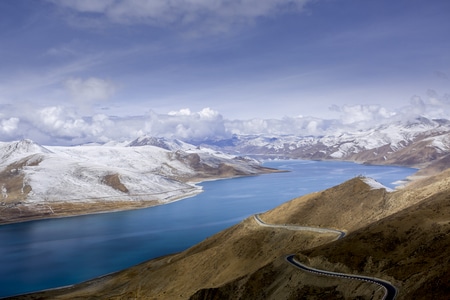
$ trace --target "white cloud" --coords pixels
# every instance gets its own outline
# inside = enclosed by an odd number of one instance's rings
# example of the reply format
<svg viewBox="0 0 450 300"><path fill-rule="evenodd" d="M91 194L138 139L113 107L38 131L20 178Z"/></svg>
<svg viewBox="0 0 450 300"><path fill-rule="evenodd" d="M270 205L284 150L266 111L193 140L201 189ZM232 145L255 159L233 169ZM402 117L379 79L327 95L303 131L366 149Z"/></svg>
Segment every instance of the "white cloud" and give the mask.
<svg viewBox="0 0 450 300"><path fill-rule="evenodd" d="M59 0L50 0L50 1L55 3L81 12L98 13L103 13L112 5L117 1L114 0L103 0L99 1L85 0L58 1Z"/></svg>
<svg viewBox="0 0 450 300"><path fill-rule="evenodd" d="M78 116L73 112L61 106L53 106L51 107L46 107L37 111L36 119L32 120L36 128L52 136L57 137L61 137L74 138L82 136L86 130L89 125L82 118Z"/></svg>
<svg viewBox="0 0 450 300"><path fill-rule="evenodd" d="M113 117L102 114L96 114L89 116L81 115L78 109L58 105L60 106L30 107L22 111L20 117L4 118L13 111L4 111L0 116L0 140L15 140L25 138L29 138L43 144L58 145L71 145L92 142L129 141L143 135L148 135L189 140L202 140L210 138L225 138L229 136L224 124L223 117L216 111L206 108L198 112L192 112L188 109L182 110L177 114L157 114L151 111L143 115L134 117Z"/></svg>
<svg viewBox="0 0 450 300"><path fill-rule="evenodd" d="M168 114L168 115L173 116L188 116L192 114L190 109L188 108L183 108L185 109L181 109L178 111L170 111Z"/></svg>
<svg viewBox="0 0 450 300"><path fill-rule="evenodd" d="M114 94L116 90L116 86L110 81L93 77L84 80L80 78L72 78L65 81L65 86L70 92L74 100L84 103L108 99Z"/></svg>
<svg viewBox="0 0 450 300"><path fill-rule="evenodd" d="M208 25L207 28L211 31L219 32L227 30L228 27L241 23L248 23L260 17L268 17L286 11L301 11L306 4L313 0L180 0L176 1L160 0L106 0L100 1L78 0L67 1L63 0L47 0L53 3L79 13L91 13L100 14L113 23L123 23L134 24L139 23L150 24L160 26L169 26L174 25L182 27L187 25L198 24Z"/></svg>
<svg viewBox="0 0 450 300"><path fill-rule="evenodd" d="M198 112L191 112L190 109L186 108L178 111L172 111L165 115L158 115L153 113L147 117L146 126L149 134L155 134L166 137L193 140L201 140L211 138L223 138L228 137L229 134L225 127L222 115L215 111L209 108L205 108Z"/></svg>
<svg viewBox="0 0 450 300"><path fill-rule="evenodd" d="M280 135L286 134L301 135L321 135L335 123L332 121L309 117L304 117L300 116L298 117L285 117L282 119L261 119L241 120L225 121L226 127L228 130L234 134L257 134Z"/></svg>
<svg viewBox="0 0 450 300"><path fill-rule="evenodd" d="M0 131L5 134L10 135L14 133L17 130L20 119L15 117L12 117L8 119L2 119L0 122Z"/></svg>
<svg viewBox="0 0 450 300"><path fill-rule="evenodd" d="M372 125L377 122L388 119L396 115L396 113L388 110L380 105L344 105L340 107L333 105L330 109L341 113L340 118L341 121L344 125L358 123L368 123L368 125Z"/></svg>
<svg viewBox="0 0 450 300"><path fill-rule="evenodd" d="M198 112L200 119L207 120L214 120L218 119L221 120L222 118L219 112L213 110L209 108L205 108Z"/></svg>

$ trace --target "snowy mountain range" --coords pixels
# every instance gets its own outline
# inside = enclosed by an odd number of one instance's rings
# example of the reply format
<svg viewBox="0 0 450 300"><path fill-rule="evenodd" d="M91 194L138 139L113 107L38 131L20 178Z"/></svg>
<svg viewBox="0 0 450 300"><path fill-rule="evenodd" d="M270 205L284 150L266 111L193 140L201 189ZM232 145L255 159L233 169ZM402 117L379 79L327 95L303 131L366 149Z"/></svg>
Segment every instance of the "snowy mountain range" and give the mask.
<svg viewBox="0 0 450 300"><path fill-rule="evenodd" d="M384 124L364 130L338 129L325 136L306 136L284 135L263 136L259 135L236 135L227 140L205 141L197 145L215 148L228 153L249 155L261 158L286 158L322 160L345 160L373 164L388 164L419 167L444 157L450 153L450 121L442 119L429 119L421 117L407 122L396 122L388 124Z"/></svg>

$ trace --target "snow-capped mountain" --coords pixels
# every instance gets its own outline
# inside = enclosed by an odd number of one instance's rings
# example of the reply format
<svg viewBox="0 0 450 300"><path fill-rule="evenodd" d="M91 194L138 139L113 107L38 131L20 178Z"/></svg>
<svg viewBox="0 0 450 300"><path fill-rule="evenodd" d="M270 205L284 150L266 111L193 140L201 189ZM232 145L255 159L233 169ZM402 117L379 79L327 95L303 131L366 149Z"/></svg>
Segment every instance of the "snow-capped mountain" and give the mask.
<svg viewBox="0 0 450 300"><path fill-rule="evenodd" d="M11 143L0 142L0 162L4 162L10 160L14 160L14 159L30 153L51 153L51 151L39 145L28 139L25 139L20 141Z"/></svg>
<svg viewBox="0 0 450 300"><path fill-rule="evenodd" d="M165 138L161 137L155 137L146 135L138 138L128 144L129 147L144 146L153 146L173 151L180 150L187 151L197 147L177 139L169 140Z"/></svg>
<svg viewBox="0 0 450 300"><path fill-rule="evenodd" d="M209 141L201 145L215 148L228 153L243 154L267 158L329 159L344 160L376 164L395 164L409 166L415 166L435 160L448 154L450 149L450 120L433 120L421 117L409 122L397 122L389 124L383 124L366 130L337 129L333 132L325 136L303 136L287 135L271 136L249 135L235 135L231 140Z"/></svg>
<svg viewBox="0 0 450 300"><path fill-rule="evenodd" d="M165 203L201 192L201 188L193 183L203 180L261 173L265 171L256 160L227 155L208 149L203 149L181 142L166 141L172 151L167 149L166 144L161 147L144 145L141 138L141 146L132 143L127 146L100 146L96 145L65 147L39 145L30 140L25 140L8 143L0 143L0 186L2 193L0 197L0 205L9 208L18 208L22 215L24 208L19 205L43 205L53 212L55 205L80 203L102 205L106 203L125 202L148 202L153 205Z"/></svg>

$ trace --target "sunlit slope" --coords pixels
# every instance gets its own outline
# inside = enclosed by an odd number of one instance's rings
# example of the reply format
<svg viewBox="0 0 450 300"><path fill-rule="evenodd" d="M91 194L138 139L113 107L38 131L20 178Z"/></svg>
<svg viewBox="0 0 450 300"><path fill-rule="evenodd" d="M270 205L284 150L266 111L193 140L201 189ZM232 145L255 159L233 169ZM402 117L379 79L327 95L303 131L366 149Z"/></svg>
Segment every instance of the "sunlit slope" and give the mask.
<svg viewBox="0 0 450 300"><path fill-rule="evenodd" d="M302 252L312 264L319 267L334 268L346 272L363 274L386 278L399 287L399 299L447 299L450 294L450 262L448 249L450 249L450 192L448 184L447 189L435 193L431 193L424 200L401 211L349 234L346 238L331 244Z"/></svg>

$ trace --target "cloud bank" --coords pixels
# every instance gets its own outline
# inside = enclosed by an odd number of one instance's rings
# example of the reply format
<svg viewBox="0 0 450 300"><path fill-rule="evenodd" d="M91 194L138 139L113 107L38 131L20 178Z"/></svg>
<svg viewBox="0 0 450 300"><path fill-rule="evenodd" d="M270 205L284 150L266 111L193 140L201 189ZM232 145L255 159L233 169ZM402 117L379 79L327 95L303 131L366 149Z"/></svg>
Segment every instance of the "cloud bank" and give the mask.
<svg viewBox="0 0 450 300"><path fill-rule="evenodd" d="M311 117L286 117L279 119L227 120L219 112L207 107L195 113L186 108L164 114L158 114L151 110L139 116L120 117L103 114L84 115L78 109L67 106L25 107L20 111L9 106L1 106L0 121L0 141L8 141L28 138L45 145L74 145L94 142L99 143L130 141L138 137L145 135L180 139L188 141L199 141L211 139L226 139L235 134L297 135L313 135L317 136L336 133L345 130L356 130L391 122L403 120L410 120L419 116L424 116L430 118L447 118L450 114L450 94L439 95L435 90L428 90L425 96L413 96L408 106L402 107L395 111L390 111L378 105L372 105L334 106L330 108L338 115L335 119L322 119Z"/></svg>

